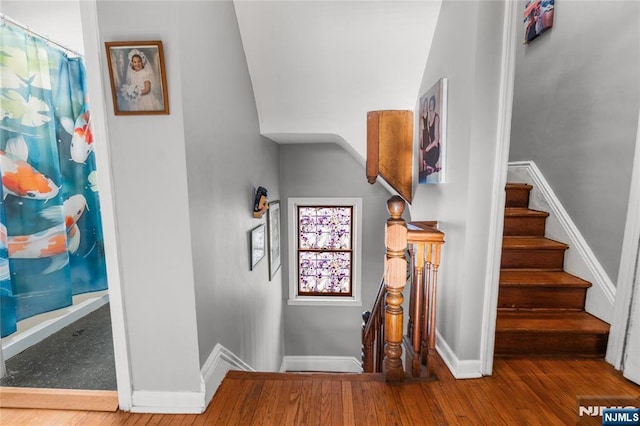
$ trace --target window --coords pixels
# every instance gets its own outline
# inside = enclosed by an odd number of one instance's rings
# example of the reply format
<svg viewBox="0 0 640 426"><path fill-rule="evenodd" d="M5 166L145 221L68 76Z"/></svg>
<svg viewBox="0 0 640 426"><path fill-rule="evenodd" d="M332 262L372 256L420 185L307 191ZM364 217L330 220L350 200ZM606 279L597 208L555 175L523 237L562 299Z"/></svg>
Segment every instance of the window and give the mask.
<svg viewBox="0 0 640 426"><path fill-rule="evenodd" d="M290 248L289 263L290 293L289 304L340 305L360 305L359 286L359 270L361 246L359 225L361 221L361 199L347 198L330 199L326 198L290 198L288 202L289 210L289 238Z"/></svg>

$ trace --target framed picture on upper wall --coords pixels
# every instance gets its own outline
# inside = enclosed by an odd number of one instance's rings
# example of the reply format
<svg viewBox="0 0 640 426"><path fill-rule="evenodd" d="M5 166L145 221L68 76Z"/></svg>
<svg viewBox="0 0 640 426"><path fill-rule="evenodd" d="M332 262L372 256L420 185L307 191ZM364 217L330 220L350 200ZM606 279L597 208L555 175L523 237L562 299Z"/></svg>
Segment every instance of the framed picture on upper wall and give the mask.
<svg viewBox="0 0 640 426"><path fill-rule="evenodd" d="M529 43L545 31L553 26L554 14L554 6L555 0L527 0L525 7L523 20L525 31L524 43Z"/></svg>
<svg viewBox="0 0 640 426"><path fill-rule="evenodd" d="M115 116L116 115L146 115L169 114L168 94L165 70L162 41L126 41L124 42L105 42Z"/></svg>
<svg viewBox="0 0 640 426"><path fill-rule="evenodd" d="M443 183L445 178L446 156L447 102L447 78L442 78L421 96L419 104L418 127L419 174L418 183L422 184L433 183Z"/></svg>
<svg viewBox="0 0 640 426"><path fill-rule="evenodd" d="M280 234L280 205L279 201L270 202L267 212L268 234L269 271L270 275L268 279L272 280L279 269L281 265Z"/></svg>

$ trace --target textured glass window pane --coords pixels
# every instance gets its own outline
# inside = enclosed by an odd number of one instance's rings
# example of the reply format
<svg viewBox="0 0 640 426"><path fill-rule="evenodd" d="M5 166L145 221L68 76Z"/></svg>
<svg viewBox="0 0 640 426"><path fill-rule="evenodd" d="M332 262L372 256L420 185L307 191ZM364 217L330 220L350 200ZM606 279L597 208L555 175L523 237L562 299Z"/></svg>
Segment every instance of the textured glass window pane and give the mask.
<svg viewBox="0 0 640 426"><path fill-rule="evenodd" d="M348 294L351 290L351 252L308 252L300 251L299 256L300 286L299 293L309 293Z"/></svg>
<svg viewBox="0 0 640 426"><path fill-rule="evenodd" d="M307 206L298 208L298 228L299 242L298 246L299 288L298 294L317 295L351 295L351 277L352 211L352 207L338 207L324 206L320 207Z"/></svg>
<svg viewBox="0 0 640 426"><path fill-rule="evenodd" d="M319 249L338 250L351 249L352 231L351 232L352 222L351 214L353 210L349 207L300 207L298 228L300 233L299 250Z"/></svg>

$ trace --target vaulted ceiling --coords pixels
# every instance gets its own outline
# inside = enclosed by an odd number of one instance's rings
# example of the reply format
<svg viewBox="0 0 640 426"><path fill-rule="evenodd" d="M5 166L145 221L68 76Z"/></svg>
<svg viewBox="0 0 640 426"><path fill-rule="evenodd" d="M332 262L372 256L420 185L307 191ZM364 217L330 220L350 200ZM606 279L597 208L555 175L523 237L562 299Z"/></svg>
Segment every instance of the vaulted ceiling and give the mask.
<svg viewBox="0 0 640 426"><path fill-rule="evenodd" d="M366 155L366 115L368 111L387 109L414 109L441 4L441 0L403 1L269 1L234 0L234 5L256 100L261 133L278 143L337 142L363 162Z"/></svg>

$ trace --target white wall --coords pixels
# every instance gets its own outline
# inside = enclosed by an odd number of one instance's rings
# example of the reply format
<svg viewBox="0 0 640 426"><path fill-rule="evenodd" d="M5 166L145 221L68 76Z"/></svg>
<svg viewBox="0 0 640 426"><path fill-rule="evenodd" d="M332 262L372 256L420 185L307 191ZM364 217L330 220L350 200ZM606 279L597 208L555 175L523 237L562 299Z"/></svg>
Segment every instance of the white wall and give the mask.
<svg viewBox="0 0 640 426"><path fill-rule="evenodd" d="M283 293L286 298L289 293L289 266L286 260L291 255L286 244L288 240L288 222L287 197L358 197L363 199L362 240L362 306L284 306L285 330L285 351L287 356L343 356L361 359L361 336L362 312L371 309L382 277L385 253L384 240L385 221L389 216L385 204L391 194L378 183L371 185L367 183L364 169L350 154L335 143L318 144L293 144L280 146L280 169L283 221L282 237L283 245L282 259Z"/></svg>
<svg viewBox="0 0 640 426"><path fill-rule="evenodd" d="M414 93L421 76L440 5L440 0L418 1L254 1L234 0L255 93L262 133L280 143L327 142L339 142L363 164L366 156L366 115L368 111L384 109L412 109Z"/></svg>
<svg viewBox="0 0 640 426"><path fill-rule="evenodd" d="M45 1L33 0L3 0L0 4L0 11L10 18L25 26L43 36L55 42L62 44L78 53L83 54L84 50L81 18L79 4L79 0L49 0Z"/></svg>
<svg viewBox="0 0 640 426"><path fill-rule="evenodd" d="M444 1L417 100L441 77L449 78L447 160L446 183L437 185L419 185L415 192L411 220L438 220L446 236L440 271L440 290L438 304L438 331L459 361L471 361L479 374L480 345L485 279L487 272L487 252L491 250L488 232L490 219L497 130L498 88L500 73L500 52L504 3L496 1Z"/></svg>
<svg viewBox="0 0 640 426"><path fill-rule="evenodd" d="M554 26L528 45L521 44L522 32L517 46L510 161L534 160L613 282L617 281L628 201L640 101L640 3L633 1L562 1L556 3ZM520 2L519 12L524 10L524 3Z"/></svg>

